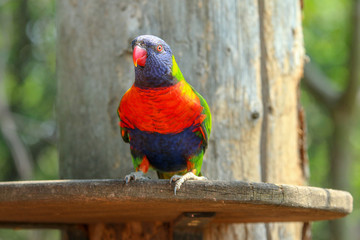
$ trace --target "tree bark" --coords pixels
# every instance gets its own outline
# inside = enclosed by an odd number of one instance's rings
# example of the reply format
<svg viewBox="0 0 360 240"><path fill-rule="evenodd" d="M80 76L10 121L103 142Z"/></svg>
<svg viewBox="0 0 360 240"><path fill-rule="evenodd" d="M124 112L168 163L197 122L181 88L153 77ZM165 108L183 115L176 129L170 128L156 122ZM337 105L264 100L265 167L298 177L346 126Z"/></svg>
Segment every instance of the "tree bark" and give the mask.
<svg viewBox="0 0 360 240"><path fill-rule="evenodd" d="M203 174L211 179L265 181L279 183L304 184L298 145L298 126L297 99L298 83L301 76L304 53L303 49L300 6L298 1L260 1L250 0L238 2L220 1L154 1L148 2L136 1L108 2L63 0L58 2L58 108L60 172L62 178L114 178L121 177L133 170L128 145L121 141L116 112L121 97L134 81L130 42L136 35L151 34L161 37L170 45L186 80L203 95L209 104L213 118L213 129L203 166ZM211 224L204 232L204 239L301 239L301 224Z"/></svg>
<svg viewBox="0 0 360 240"><path fill-rule="evenodd" d="M296 3L289 1L271 1L261 0L259 10L260 10L262 62L262 94L264 113L262 129L261 148L262 180L266 182L281 183L285 183L297 185L303 185L305 181L300 157L298 144L299 140L298 133L299 129L298 102L297 90L303 73L304 54L301 18L300 2ZM302 235L302 223L271 223L266 225L266 230L268 239L301 239Z"/></svg>

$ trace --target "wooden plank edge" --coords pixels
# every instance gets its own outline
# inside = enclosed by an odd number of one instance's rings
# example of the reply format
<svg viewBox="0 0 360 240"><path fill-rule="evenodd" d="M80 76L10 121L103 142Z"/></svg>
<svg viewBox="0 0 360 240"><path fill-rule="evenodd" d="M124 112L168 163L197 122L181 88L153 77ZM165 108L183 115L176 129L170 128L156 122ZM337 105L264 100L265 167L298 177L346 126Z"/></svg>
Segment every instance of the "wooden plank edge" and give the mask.
<svg viewBox="0 0 360 240"><path fill-rule="evenodd" d="M82 201L86 202L97 201L120 201L132 199L135 201L165 201L188 202L189 204L200 201L205 203L220 201L232 204L266 205L275 206L279 209L288 207L291 211L303 209L314 209L320 216L322 212L330 218L337 218L345 216L352 212L352 197L350 193L338 190L326 189L312 187L285 185L279 185L267 183L257 183L238 181L229 182L225 181L190 181L185 183L175 197L173 194L173 187L167 180L154 180L134 182L127 184L121 180L113 180L106 179L102 180L65 180L43 181L7 182L0 182L0 210L1 208L1 203L19 203L29 201L62 201L67 202Z"/></svg>
<svg viewBox="0 0 360 240"><path fill-rule="evenodd" d="M131 197L135 199L158 199L191 201L196 200L215 200L217 197L219 200L255 204L265 204L314 209L337 211L347 214L352 213L353 203L353 199L350 193L345 191L305 186L298 186L282 184L280 185L269 183L260 183L240 181L220 181L216 180L202 181L186 181L176 195L173 194L173 190L174 184L169 184L168 180L158 180L138 181L127 184L123 180L109 179L95 179L93 180L62 180L28 181L0 182L0 202L17 201L26 201L30 199L37 200L52 198L55 200L62 200L66 201L75 196L79 199L86 200L103 198L109 200L119 200Z"/></svg>

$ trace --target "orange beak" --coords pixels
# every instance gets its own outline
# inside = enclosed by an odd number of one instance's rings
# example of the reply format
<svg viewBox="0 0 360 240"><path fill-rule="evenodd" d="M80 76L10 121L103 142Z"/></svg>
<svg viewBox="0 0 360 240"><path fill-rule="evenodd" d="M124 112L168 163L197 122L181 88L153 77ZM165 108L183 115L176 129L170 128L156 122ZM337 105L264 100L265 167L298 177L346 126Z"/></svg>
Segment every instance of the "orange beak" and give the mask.
<svg viewBox="0 0 360 240"><path fill-rule="evenodd" d="M144 67L146 62L147 54L147 53L146 49L140 47L136 45L134 48L133 53L133 61L136 68L138 65Z"/></svg>

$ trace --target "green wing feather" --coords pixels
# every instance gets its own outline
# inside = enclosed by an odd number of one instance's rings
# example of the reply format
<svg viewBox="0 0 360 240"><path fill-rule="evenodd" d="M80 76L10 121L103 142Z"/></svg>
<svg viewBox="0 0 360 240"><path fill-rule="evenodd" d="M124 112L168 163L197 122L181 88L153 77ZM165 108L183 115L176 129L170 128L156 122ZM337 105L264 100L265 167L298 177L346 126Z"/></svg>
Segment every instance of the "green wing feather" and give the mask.
<svg viewBox="0 0 360 240"><path fill-rule="evenodd" d="M129 137L128 130L126 128L120 127L120 130L122 138L124 141L124 142L129 143Z"/></svg>
<svg viewBox="0 0 360 240"><path fill-rule="evenodd" d="M203 122L202 121L201 127L205 135L203 140L206 148L208 144L208 140L210 136L211 130L211 116L210 109L206 101L196 90L192 88L195 94L199 97L201 105L202 105L203 109L202 114L204 114L206 117Z"/></svg>
<svg viewBox="0 0 360 240"><path fill-rule="evenodd" d="M201 131L197 131L196 133L203 141L202 140L203 149L202 147L199 152L188 160L193 163L196 170L195 174L201 176L201 169L203 161L203 157L205 152L208 145L208 141L210 136L211 130L211 116L210 109L205 99L190 85L189 85L200 101L200 103L203 108L202 112L206 117L202 123L201 124ZM175 60L174 56L173 55L173 60L172 73L173 77L174 77L180 81L184 81L186 82Z"/></svg>
<svg viewBox="0 0 360 240"><path fill-rule="evenodd" d="M199 97L201 104L203 108L202 115L203 113L206 117L202 123L200 127L202 128L202 133L198 133L198 134L202 139L204 148L197 154L190 159L188 160L193 163L194 163L194 167L197 171L195 172L198 176L202 176L201 171L201 169L203 161L203 157L208 145L208 141L210 136L211 130L211 116L210 109L206 101L196 90L192 88L195 94Z"/></svg>
<svg viewBox="0 0 360 240"><path fill-rule="evenodd" d="M204 134L203 140L203 144L204 144L206 149L208 144L208 140L210 136L211 130L211 115L209 107L205 99L190 85L192 90L197 96L198 97L203 108L202 114L206 116L205 120L202 122L201 127ZM173 77L174 77L180 81L186 81L181 72L177 64L174 56L172 56L172 64L173 62L172 69L172 73Z"/></svg>

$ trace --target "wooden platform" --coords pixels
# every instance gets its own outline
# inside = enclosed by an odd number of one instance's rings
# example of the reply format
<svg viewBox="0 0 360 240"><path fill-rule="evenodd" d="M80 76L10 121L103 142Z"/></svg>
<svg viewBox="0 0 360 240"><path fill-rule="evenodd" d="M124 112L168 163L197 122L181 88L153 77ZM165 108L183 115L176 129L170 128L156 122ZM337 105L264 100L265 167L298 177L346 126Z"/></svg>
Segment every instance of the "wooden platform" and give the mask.
<svg viewBox="0 0 360 240"><path fill-rule="evenodd" d="M4 227L28 224L50 224L94 223L98 222L115 223L130 221L173 221L184 213L206 212L213 216L210 221L227 223L256 222L312 221L339 218L351 213L353 200L351 195L347 192L328 189L259 183L253 183L238 181L205 181L201 182L191 181L185 183L175 197L173 191L174 185L165 180L155 180L132 182L127 184L122 180L60 180L52 181L0 182L0 225Z"/></svg>

